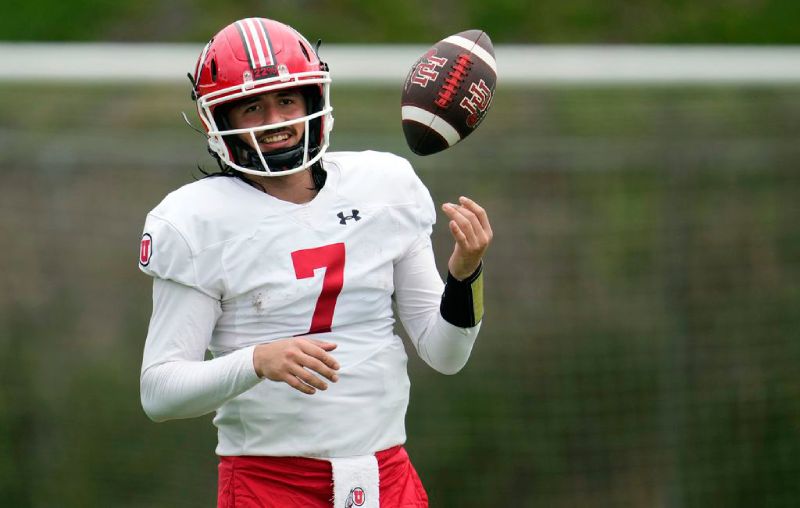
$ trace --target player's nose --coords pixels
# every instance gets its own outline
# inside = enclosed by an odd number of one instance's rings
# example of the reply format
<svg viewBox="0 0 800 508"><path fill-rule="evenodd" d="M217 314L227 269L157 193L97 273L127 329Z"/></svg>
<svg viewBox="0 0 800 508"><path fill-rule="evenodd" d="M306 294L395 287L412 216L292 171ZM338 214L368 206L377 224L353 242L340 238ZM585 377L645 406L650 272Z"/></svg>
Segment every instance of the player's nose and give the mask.
<svg viewBox="0 0 800 508"><path fill-rule="evenodd" d="M283 119L280 114L278 108L271 105L265 105L263 109L263 120L265 124L277 123L283 121Z"/></svg>

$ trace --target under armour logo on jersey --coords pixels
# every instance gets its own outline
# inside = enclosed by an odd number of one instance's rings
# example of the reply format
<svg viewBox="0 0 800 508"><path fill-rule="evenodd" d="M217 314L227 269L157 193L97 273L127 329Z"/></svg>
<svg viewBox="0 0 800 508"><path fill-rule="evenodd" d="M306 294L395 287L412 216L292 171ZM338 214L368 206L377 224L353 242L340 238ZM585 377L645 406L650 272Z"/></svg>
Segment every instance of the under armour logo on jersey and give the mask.
<svg viewBox="0 0 800 508"><path fill-rule="evenodd" d="M351 209L352 215L345 216L343 212L340 212L336 215L339 217L341 226L347 224L347 220L354 219L352 220L358 221L362 219L359 215L359 210Z"/></svg>

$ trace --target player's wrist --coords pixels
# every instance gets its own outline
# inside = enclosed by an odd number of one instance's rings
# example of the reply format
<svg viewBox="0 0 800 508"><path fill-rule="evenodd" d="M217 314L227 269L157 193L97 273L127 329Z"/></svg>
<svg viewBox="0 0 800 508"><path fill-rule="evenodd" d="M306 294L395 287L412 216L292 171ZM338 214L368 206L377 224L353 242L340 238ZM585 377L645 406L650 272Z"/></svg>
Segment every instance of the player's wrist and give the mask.
<svg viewBox="0 0 800 508"><path fill-rule="evenodd" d="M470 280L474 280L479 274L481 270L482 265L482 261L478 261L477 267L472 266L466 267L460 267L456 269L448 267L448 276L458 282L466 282Z"/></svg>
<svg viewBox="0 0 800 508"><path fill-rule="evenodd" d="M253 348L252 361L254 370L257 376L261 379L265 379L266 375L260 367L263 362L260 361L260 357L263 351L263 344L259 344L261 345L257 345Z"/></svg>
<svg viewBox="0 0 800 508"><path fill-rule="evenodd" d="M462 280L457 279L453 274L448 272L448 275L440 306L440 314L448 323L461 328L469 328L475 326L483 318L483 263L481 262L471 274Z"/></svg>
<svg viewBox="0 0 800 508"><path fill-rule="evenodd" d="M452 279L453 283L469 284L479 277L482 272L482 268L483 266L482 261L479 261L477 267L473 269L453 270L448 269L448 282Z"/></svg>

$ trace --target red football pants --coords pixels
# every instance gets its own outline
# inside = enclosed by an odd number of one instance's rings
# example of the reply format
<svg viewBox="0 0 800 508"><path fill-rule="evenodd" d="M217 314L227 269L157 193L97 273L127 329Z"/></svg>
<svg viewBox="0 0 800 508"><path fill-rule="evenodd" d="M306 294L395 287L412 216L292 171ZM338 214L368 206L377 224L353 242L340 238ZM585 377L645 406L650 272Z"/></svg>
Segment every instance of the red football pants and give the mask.
<svg viewBox="0 0 800 508"><path fill-rule="evenodd" d="M224 456L220 458L219 471L218 508L332 508L333 489L331 465L329 461L306 458L290 457ZM381 508L428 508L427 495L405 449L401 445L376 453L379 470L379 492Z"/></svg>

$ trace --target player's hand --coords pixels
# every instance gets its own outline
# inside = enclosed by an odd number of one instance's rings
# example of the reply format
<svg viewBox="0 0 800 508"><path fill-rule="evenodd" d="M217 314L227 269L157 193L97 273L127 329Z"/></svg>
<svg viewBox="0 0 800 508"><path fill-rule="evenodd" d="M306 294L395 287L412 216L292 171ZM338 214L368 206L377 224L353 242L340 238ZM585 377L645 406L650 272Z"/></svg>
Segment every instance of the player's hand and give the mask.
<svg viewBox="0 0 800 508"><path fill-rule="evenodd" d="M326 390L328 386L324 378L336 383L339 378L336 372L340 367L338 362L328 353L336 348L336 344L309 338L300 337L281 340L256 346L253 356L254 369L259 377L286 383L298 390L309 395L315 393L317 389Z"/></svg>
<svg viewBox="0 0 800 508"><path fill-rule="evenodd" d="M460 197L459 204L446 203L442 205L443 212L450 218L449 227L455 241L455 247L448 263L448 268L453 277L459 280L464 280L475 272L479 266L485 252L491 242L493 235L486 211L470 198Z"/></svg>

